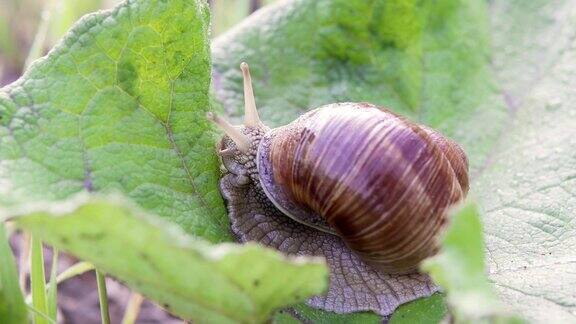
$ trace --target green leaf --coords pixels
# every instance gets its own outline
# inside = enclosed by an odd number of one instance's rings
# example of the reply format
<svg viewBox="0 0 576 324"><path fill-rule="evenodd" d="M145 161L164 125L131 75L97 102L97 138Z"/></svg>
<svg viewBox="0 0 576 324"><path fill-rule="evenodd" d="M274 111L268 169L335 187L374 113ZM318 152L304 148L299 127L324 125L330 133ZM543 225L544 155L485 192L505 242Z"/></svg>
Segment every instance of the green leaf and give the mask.
<svg viewBox="0 0 576 324"><path fill-rule="evenodd" d="M236 24L244 18L249 15L250 4L250 0L221 0L217 1L214 1L214 6L212 10L213 32L214 35L218 35Z"/></svg>
<svg viewBox="0 0 576 324"><path fill-rule="evenodd" d="M324 311L301 304L289 310L284 310L277 313L275 317L274 323L282 324L301 323L314 323L318 324L322 323L331 324L341 323L346 324L350 323L367 324L373 323L377 324L382 322L378 317L371 313L364 312L349 314L338 314ZM393 324L404 323L418 323L423 324L428 323L432 324L439 323L445 316L447 311L442 295L438 293L428 298L421 298L411 303L402 305L394 315L390 318L389 323Z"/></svg>
<svg viewBox="0 0 576 324"><path fill-rule="evenodd" d="M5 227L4 222L0 221L0 322L8 324L19 324L27 322L27 311L25 305L23 296L18 283L18 274L12 251L8 243L8 239Z"/></svg>
<svg viewBox="0 0 576 324"><path fill-rule="evenodd" d="M85 16L46 57L36 62L21 79L0 91L0 206L10 206L31 201L59 200L81 191L121 191L144 208L179 224L188 232L215 242L230 239L225 211L217 186L219 167L214 151L214 135L204 115L209 108L208 90L210 79L210 64L208 38L209 14L206 2L201 0L137 0L125 2L112 10Z"/></svg>
<svg viewBox="0 0 576 324"><path fill-rule="evenodd" d="M327 285L327 269L320 259L301 257L288 259L276 252L253 244L241 245L230 244L210 245L203 241L191 239L175 226L167 223L160 218L146 214L116 197L102 198L81 194L63 202L31 204L17 208L0 211L0 217L11 217L17 226L30 231L37 237L56 247L67 251L82 259L90 261L99 269L116 277L158 303L171 312L187 320L192 320L202 323L259 323L265 321L274 309L302 301L312 295L322 293Z"/></svg>
<svg viewBox="0 0 576 324"><path fill-rule="evenodd" d="M576 110L573 104L576 86L576 71L573 64L576 51L574 44L576 5L573 1L519 1L496 1L493 5L495 39L494 69L501 81L503 93L508 99L510 111L509 130L495 149L486 170L472 185L481 207L486 243L489 274L502 300L523 316L536 322L564 323L576 321L576 217L576 132Z"/></svg>
<svg viewBox="0 0 576 324"><path fill-rule="evenodd" d="M300 322L309 323L314 323L318 324L322 323L329 324L363 324L378 323L380 322L376 316L372 313L365 312L352 314L338 314L315 309L303 304L294 307L294 318L299 320Z"/></svg>
<svg viewBox="0 0 576 324"><path fill-rule="evenodd" d="M456 323L478 323L482 322L515 323L523 322L507 312L495 294L485 272L484 244L482 237L482 229L477 207L469 203L453 214L451 224L442 239L442 249L440 253L422 263L421 269L429 274L447 293L447 299Z"/></svg>
<svg viewBox="0 0 576 324"><path fill-rule="evenodd" d="M433 324L440 323L447 313L447 308L444 301L444 295L437 293L428 298L422 298L410 303L400 306L390 319L390 324L409 323L418 323L423 324L428 323Z"/></svg>
<svg viewBox="0 0 576 324"><path fill-rule="evenodd" d="M254 15L234 29L215 40L213 48L215 96L231 116L238 118L242 106L241 77L237 67L242 59L251 64L257 104L266 123L273 126L286 124L305 111L323 104L340 101L365 101L389 107L407 117L438 129L461 144L468 154L471 165L471 196L479 203L485 235L489 275L501 300L528 319L537 321L572 322L576 320L576 300L572 289L576 284L576 228L574 224L576 205L576 138L575 133L576 111L573 107L576 71L573 65L576 6L573 1L521 0L468 1L446 0L434 1L378 0L363 1L323 0L313 1L294 0L284 2ZM404 307L393 317L404 318Z"/></svg>

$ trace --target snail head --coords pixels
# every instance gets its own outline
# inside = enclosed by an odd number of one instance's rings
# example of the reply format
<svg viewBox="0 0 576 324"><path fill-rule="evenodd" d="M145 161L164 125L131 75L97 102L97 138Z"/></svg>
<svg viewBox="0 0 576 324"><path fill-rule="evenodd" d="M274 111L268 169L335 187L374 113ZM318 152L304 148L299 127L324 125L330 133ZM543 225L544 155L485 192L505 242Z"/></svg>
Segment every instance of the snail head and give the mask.
<svg viewBox="0 0 576 324"><path fill-rule="evenodd" d="M244 90L245 112L243 124L236 126L231 124L225 119L211 112L207 112L207 118L225 133L218 146L218 155L221 157L224 168L230 173L235 174L239 185L247 184L251 178L257 180L256 158L258 145L261 138L268 129L260 120L256 106L253 92L250 73L248 64L244 62L240 66L243 74L244 86Z"/></svg>

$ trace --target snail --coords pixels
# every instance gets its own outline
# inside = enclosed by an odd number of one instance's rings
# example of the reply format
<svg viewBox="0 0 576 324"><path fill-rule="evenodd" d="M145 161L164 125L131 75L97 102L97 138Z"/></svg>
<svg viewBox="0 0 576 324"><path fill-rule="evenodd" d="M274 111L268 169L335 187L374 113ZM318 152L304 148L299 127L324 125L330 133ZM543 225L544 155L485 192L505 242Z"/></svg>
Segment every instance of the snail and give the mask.
<svg viewBox="0 0 576 324"><path fill-rule="evenodd" d="M243 125L235 126L210 111L206 116L225 132L217 151L225 168L234 175L233 182L235 186L255 185L260 199L267 199L286 216L304 225L339 237L351 251L367 264L382 273L400 274L416 272L421 261L437 252L437 237L447 223L449 209L466 197L469 187L467 156L459 145L434 130L410 121L386 109L367 103L339 103L322 106L306 113L286 126L270 129L261 122L256 108L248 64L241 63L244 82L245 115Z"/></svg>

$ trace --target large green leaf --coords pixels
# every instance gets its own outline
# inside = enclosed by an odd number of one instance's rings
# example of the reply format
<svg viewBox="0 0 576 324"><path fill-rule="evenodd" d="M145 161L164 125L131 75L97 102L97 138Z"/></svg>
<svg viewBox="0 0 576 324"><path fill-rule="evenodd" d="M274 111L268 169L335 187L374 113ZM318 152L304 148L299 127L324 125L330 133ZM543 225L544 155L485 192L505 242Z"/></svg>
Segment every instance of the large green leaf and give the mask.
<svg viewBox="0 0 576 324"><path fill-rule="evenodd" d="M291 0L256 14L230 32L218 38L213 45L214 75L213 86L216 97L232 117L238 118L241 105L241 78L237 66L243 60L251 63L257 103L266 122L273 126L288 123L304 111L326 103L338 101L367 101L388 107L412 119L436 128L461 143L470 157L472 177L472 196L479 201L486 235L487 255L490 276L502 300L530 320L576 321L576 229L575 223L576 197L576 110L571 104L575 97L576 70L573 65L576 5L569 0L503 1L467 1L449 0L431 1L385 0L358 1L328 0L311 1ZM425 307L431 307L429 303L419 303Z"/></svg>
<svg viewBox="0 0 576 324"><path fill-rule="evenodd" d="M495 72L501 81L503 95L508 98L510 113L509 129L497 147L486 170L472 185L482 207L490 275L502 299L514 307L521 315L540 322L576 322L576 105L576 70L574 66L576 24L576 4L572 1L538 1L497 1L492 5L495 39Z"/></svg>
<svg viewBox="0 0 576 324"><path fill-rule="evenodd" d="M206 2L201 0L136 0L125 2L113 10L89 15L83 18L47 56L34 64L20 80L0 91L0 205L8 206L35 200L58 200L80 191L100 191L119 190L146 208L181 225L188 232L215 241L229 239L226 215L217 187L219 171L211 127L206 120L205 113L209 107L208 92L210 76L210 65L208 40L209 14Z"/></svg>
<svg viewBox="0 0 576 324"><path fill-rule="evenodd" d="M66 201L51 203L37 203L0 211L0 219L12 218L19 227L31 231L35 236L58 248L63 249L85 260L92 262L97 268L110 273L155 301L174 314L203 323L260 323L265 321L274 309L301 301L312 295L322 293L327 285L328 273L323 261L316 258L302 257L287 259L275 251L252 244L238 245L228 243L212 246L203 241L186 236L179 228L161 219L144 213L117 197L92 197L87 194L80 194Z"/></svg>

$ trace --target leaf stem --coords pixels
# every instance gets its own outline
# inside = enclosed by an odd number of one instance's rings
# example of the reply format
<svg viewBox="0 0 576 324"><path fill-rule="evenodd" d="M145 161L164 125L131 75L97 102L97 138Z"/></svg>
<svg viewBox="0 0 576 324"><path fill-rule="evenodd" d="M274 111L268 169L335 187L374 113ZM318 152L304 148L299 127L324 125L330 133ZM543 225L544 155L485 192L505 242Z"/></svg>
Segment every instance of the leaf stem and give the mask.
<svg viewBox="0 0 576 324"><path fill-rule="evenodd" d="M55 321L50 318L44 313L38 310L31 305L29 305L27 304L26 306L28 309L29 310L37 316L42 318L46 321L51 324L57 324ZM36 323L35 321L34 323Z"/></svg>
<svg viewBox="0 0 576 324"><path fill-rule="evenodd" d="M96 270L96 275L98 290L100 306L101 316L101 320L102 324L110 324L110 320L107 293L105 279L105 275L98 270Z"/></svg>
<svg viewBox="0 0 576 324"><path fill-rule="evenodd" d="M136 292L132 292L125 311L124 316L122 320L122 324L133 324L135 323L140 311L141 305L144 299L143 296Z"/></svg>
<svg viewBox="0 0 576 324"><path fill-rule="evenodd" d="M31 259L30 263L31 267L30 276L32 299L32 303L34 308L43 314L47 314L46 283L44 269L44 262L42 242L37 238L31 235ZM45 318L35 313L34 320L34 324L42 324L47 323Z"/></svg>
<svg viewBox="0 0 576 324"><path fill-rule="evenodd" d="M56 322L57 320L57 276L58 260L59 252L55 247L52 250L53 255L52 256L51 272L50 277L50 281L48 285L47 296L47 307L48 311L47 315Z"/></svg>
<svg viewBox="0 0 576 324"><path fill-rule="evenodd" d="M63 272L56 276L56 284L60 284L62 282L89 271L94 270L94 266L90 263L85 261L81 261L64 270ZM31 304L32 299L31 295L27 295L25 300L27 304ZM51 278L50 285L52 284L52 276Z"/></svg>
<svg viewBox="0 0 576 324"><path fill-rule="evenodd" d="M89 262L83 261L82 261L73 265L65 270L57 276L57 282L58 284L73 277L80 275L88 271L93 270L94 270L94 265Z"/></svg>
<svg viewBox="0 0 576 324"><path fill-rule="evenodd" d="M21 238L22 248L21 252L19 256L19 262L20 266L19 279L20 287L25 294L27 290L27 277L29 270L30 263L31 241L31 235L27 232L23 232Z"/></svg>

